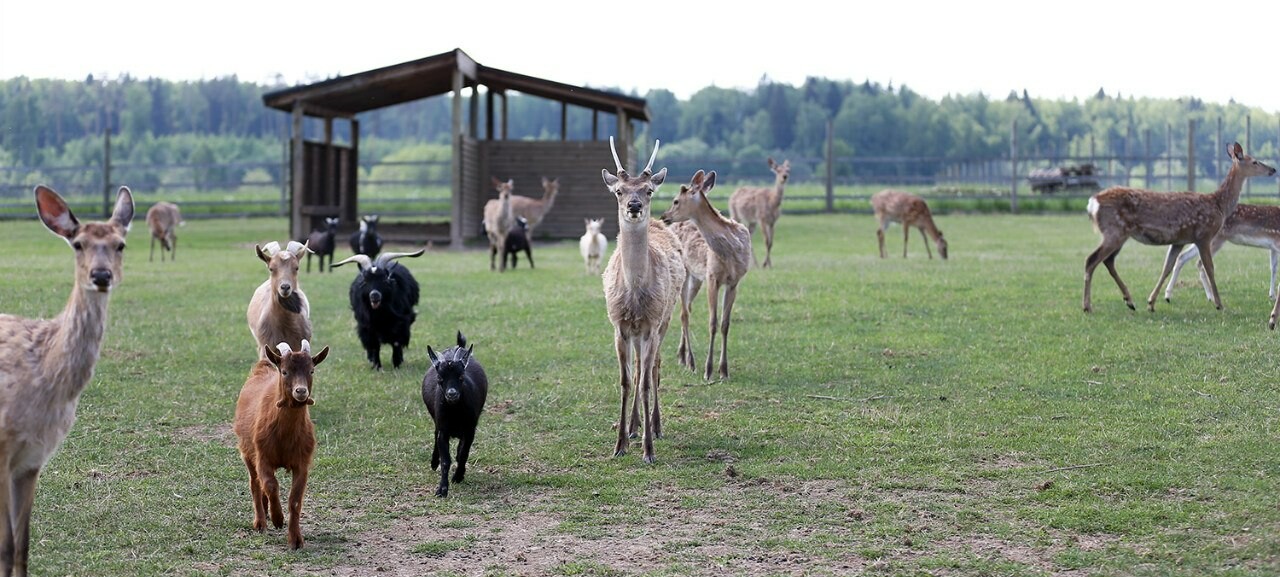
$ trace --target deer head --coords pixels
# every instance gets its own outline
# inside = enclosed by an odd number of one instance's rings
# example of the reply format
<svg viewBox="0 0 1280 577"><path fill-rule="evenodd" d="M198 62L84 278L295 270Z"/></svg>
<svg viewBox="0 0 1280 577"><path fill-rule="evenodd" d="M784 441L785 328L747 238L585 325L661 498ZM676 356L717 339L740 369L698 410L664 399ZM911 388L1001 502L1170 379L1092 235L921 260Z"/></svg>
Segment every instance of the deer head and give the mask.
<svg viewBox="0 0 1280 577"><path fill-rule="evenodd" d="M709 206L710 202L706 195L714 186L716 174L713 170L705 174L701 169L694 174L689 185L681 185L680 190L669 209L661 217L664 222L668 224L688 220L694 217L697 211L703 209L703 205Z"/></svg>
<svg viewBox="0 0 1280 577"><path fill-rule="evenodd" d="M294 299L294 292L298 284L299 259L303 254L310 253L309 240L306 244L290 241L284 250L281 250L278 242L272 241L264 247L255 245L255 249L258 256L268 267L270 274L270 280L273 293L277 295L279 300L287 304L300 299Z"/></svg>
<svg viewBox="0 0 1280 577"><path fill-rule="evenodd" d="M613 139L610 136L610 144L617 171L616 176L602 168L602 177L609 190L615 194L618 206L619 222L632 225L639 224L645 226L650 218L650 206L653 194L665 180L666 168L661 169L657 174L652 173L652 168L660 143L656 139L654 149L648 163L640 175L636 177L630 177L620 162Z"/></svg>
<svg viewBox="0 0 1280 577"><path fill-rule="evenodd" d="M296 406L315 404L312 398L314 367L323 362L329 351L329 346L324 347L317 355L312 356L309 341L303 338L300 351L294 352L288 344L283 342L277 345L278 352L268 345L264 345L265 358L279 371L279 400L276 404L277 408L285 406L291 399Z"/></svg>
<svg viewBox="0 0 1280 577"><path fill-rule="evenodd" d="M1227 147L1228 154L1231 158L1233 163L1241 173L1242 177L1261 176L1270 176L1275 174L1276 170L1246 154L1239 143L1235 142Z"/></svg>
<svg viewBox="0 0 1280 577"><path fill-rule="evenodd" d="M770 169L775 173L776 183L779 185L785 184L789 177L790 169L789 160L784 160L783 164L777 164L770 156L767 159Z"/></svg>
<svg viewBox="0 0 1280 577"><path fill-rule="evenodd" d="M122 279L122 260L126 236L134 214L134 205L130 190L126 187L120 187L112 216L108 221L80 224L63 199L53 190L40 184L34 189L39 217L50 231L64 238L75 251L76 271L76 284L88 292L107 293Z"/></svg>

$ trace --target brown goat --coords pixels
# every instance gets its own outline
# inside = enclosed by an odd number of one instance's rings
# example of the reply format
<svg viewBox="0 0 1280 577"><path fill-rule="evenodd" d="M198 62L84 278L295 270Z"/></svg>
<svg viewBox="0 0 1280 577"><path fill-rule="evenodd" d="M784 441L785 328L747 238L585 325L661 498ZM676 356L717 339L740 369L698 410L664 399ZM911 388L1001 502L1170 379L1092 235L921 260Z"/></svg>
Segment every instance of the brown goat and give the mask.
<svg viewBox="0 0 1280 577"><path fill-rule="evenodd" d="M301 256L309 250L308 246L294 241L289 242L286 249L281 250L278 243L273 241L264 247L255 246L256 254L267 266L270 276L254 292L247 310L247 320L258 350L283 342L293 347L300 347L302 339L311 339L311 325L309 317L309 301L300 288L298 274Z"/></svg>
<svg viewBox="0 0 1280 577"><path fill-rule="evenodd" d="M948 259L948 247L947 242L933 220L930 210L925 200L917 195L895 190L882 190L871 197L870 202L878 223L877 238L881 258L886 258L885 243L885 232L890 224L894 222L901 223L904 233L903 259L907 257L907 243L912 226L918 228L924 240L928 257L932 260L932 253L927 243L932 238L942 259Z"/></svg>
<svg viewBox="0 0 1280 577"><path fill-rule="evenodd" d="M288 542L291 549L303 548L304 542L300 527L300 517L307 480L316 444L313 424L309 416L308 407L313 404L313 371L328 355L328 346L312 357L309 341L303 339L300 351L294 353L287 343L278 343L278 352L269 346L263 346L262 357L253 367L238 397L233 427L238 439L238 448L249 474L254 516L253 528L260 532L265 531L268 511L274 527L278 529L284 525L276 470L282 468L288 471L292 478L289 496Z"/></svg>
<svg viewBox="0 0 1280 577"><path fill-rule="evenodd" d="M64 239L74 250L74 286L66 306L56 318L44 320L0 314L0 575L25 577L28 572L29 530L38 474L65 439L74 422L77 404L82 392L92 378L105 331L109 295L121 280L125 238L135 211L130 190L121 186L110 222L80 223L57 193L43 185L35 187L35 196L39 217L48 229Z"/></svg>
<svg viewBox="0 0 1280 577"><path fill-rule="evenodd" d="M176 258L176 229L182 222L178 206L172 203L160 201L153 205L147 212L146 219L151 235L151 248L149 261L153 260L156 240L160 241L162 250L161 254L163 263L165 251L171 251L170 261Z"/></svg>
<svg viewBox="0 0 1280 577"><path fill-rule="evenodd" d="M766 268L771 266L771 250L773 242L774 226L779 218L785 183L789 178L790 169L789 160L785 160L782 164L777 164L771 157L766 160L770 168L775 174L775 187L741 187L733 192L729 200L729 207L732 219L747 226L749 231L753 234L757 223L761 226L766 245L766 258L763 264ZM753 252L753 262L758 262Z"/></svg>

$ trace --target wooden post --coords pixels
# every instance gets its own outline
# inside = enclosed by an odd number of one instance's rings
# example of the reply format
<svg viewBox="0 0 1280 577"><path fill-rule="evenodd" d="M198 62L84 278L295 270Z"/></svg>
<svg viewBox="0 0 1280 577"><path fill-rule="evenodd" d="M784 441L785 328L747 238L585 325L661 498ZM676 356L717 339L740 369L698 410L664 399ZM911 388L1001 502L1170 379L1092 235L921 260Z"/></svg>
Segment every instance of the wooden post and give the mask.
<svg viewBox="0 0 1280 577"><path fill-rule="evenodd" d="M1012 122L1010 148L1011 172L1011 212L1016 214L1018 211L1018 198L1017 194L1018 188L1018 145L1017 147L1018 125L1016 117Z"/></svg>
<svg viewBox="0 0 1280 577"><path fill-rule="evenodd" d="M1221 153L1225 150L1223 140L1223 118L1218 116L1216 123L1215 148L1213 157L1215 170L1214 178L1221 181L1224 175L1222 165L1222 158Z"/></svg>
<svg viewBox="0 0 1280 577"><path fill-rule="evenodd" d="M1170 192L1173 188L1172 183L1172 154L1173 140L1171 123L1166 123L1166 128L1167 144L1165 157L1166 161L1166 190Z"/></svg>
<svg viewBox="0 0 1280 577"><path fill-rule="evenodd" d="M302 101L295 101L292 111L292 141L290 178L291 184L291 195L289 213L289 224L290 238L301 238L308 232L302 231L301 207L304 197L303 191L306 179L304 172L305 145L304 134L304 107Z"/></svg>
<svg viewBox="0 0 1280 577"><path fill-rule="evenodd" d="M830 213L834 212L834 156L833 119L828 119L826 125L826 212Z"/></svg>
<svg viewBox="0 0 1280 577"><path fill-rule="evenodd" d="M486 90L486 140L491 141L494 139L495 130L494 129L494 93L492 89Z"/></svg>
<svg viewBox="0 0 1280 577"><path fill-rule="evenodd" d="M593 109L592 114L592 118L591 141L599 140L599 111Z"/></svg>
<svg viewBox="0 0 1280 577"><path fill-rule="evenodd" d="M479 106L478 86L472 86L470 91L469 106L469 128L467 134L474 138L479 134L478 126Z"/></svg>
<svg viewBox="0 0 1280 577"><path fill-rule="evenodd" d="M560 131L560 141L567 141L567 124L568 104L564 102L561 102Z"/></svg>
<svg viewBox="0 0 1280 577"><path fill-rule="evenodd" d="M1251 154L1254 150L1251 141L1251 115L1246 115L1246 139L1245 148L1246 152ZM1245 179L1244 186L1244 196L1247 197L1251 196L1251 183L1252 179Z"/></svg>
<svg viewBox="0 0 1280 577"><path fill-rule="evenodd" d="M615 111L617 124L616 129L615 147L618 153L619 159L622 163L624 169L626 169L629 163L629 156L631 141L629 130L629 124L626 112L620 108Z"/></svg>
<svg viewBox="0 0 1280 577"><path fill-rule="evenodd" d="M103 165L102 176L103 174L103 219L111 217L112 207L110 196L111 180L111 172L110 119L108 114L104 124L104 142Z"/></svg>
<svg viewBox="0 0 1280 577"><path fill-rule="evenodd" d="M506 92L501 93L502 105L502 112L501 139L505 141L508 139L508 101Z"/></svg>
<svg viewBox="0 0 1280 577"><path fill-rule="evenodd" d="M359 192L358 188L359 154L359 139L360 129L358 120L353 117L349 119L351 136L351 154L355 172L346 175L351 180L339 190L339 213L341 218L350 222L354 222L358 214L358 199Z"/></svg>
<svg viewBox="0 0 1280 577"><path fill-rule="evenodd" d="M455 250L462 250L463 246L463 165L463 159L462 148L465 141L463 131L462 117L463 111L462 106L463 76L461 71L455 69L453 73L452 86L453 97L452 102L452 115L451 140L453 148L452 161L452 176L450 235L450 249ZM505 132L505 114L504 116L504 134Z"/></svg>
<svg viewBox="0 0 1280 577"><path fill-rule="evenodd" d="M1187 182L1188 186L1187 190L1194 192L1196 190L1195 183L1195 151L1194 147L1195 131L1195 119L1188 119L1187 147Z"/></svg>
<svg viewBox="0 0 1280 577"><path fill-rule="evenodd" d="M325 173L321 177L323 182L317 183L320 189L319 198L311 201L316 204L329 204L336 200L337 155L333 145L333 117L325 117L324 122L324 137L326 165ZM303 228L307 235L313 227L311 221L315 218L313 214L304 216Z"/></svg>
<svg viewBox="0 0 1280 577"><path fill-rule="evenodd" d="M1153 165L1151 139L1151 130L1148 128L1144 130L1144 139L1145 145L1144 159L1145 165L1144 188L1149 190L1152 185L1152 177Z"/></svg>

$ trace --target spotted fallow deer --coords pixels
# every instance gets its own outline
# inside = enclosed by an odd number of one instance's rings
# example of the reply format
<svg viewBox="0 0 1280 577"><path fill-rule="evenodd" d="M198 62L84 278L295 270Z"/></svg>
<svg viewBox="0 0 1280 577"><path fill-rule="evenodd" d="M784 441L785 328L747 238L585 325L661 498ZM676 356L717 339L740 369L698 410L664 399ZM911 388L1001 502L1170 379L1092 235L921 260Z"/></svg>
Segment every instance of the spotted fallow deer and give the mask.
<svg viewBox="0 0 1280 577"><path fill-rule="evenodd" d="M1132 310L1136 310L1129 291L1115 270L1115 258L1126 241L1132 238L1144 244L1169 246L1162 272L1147 302L1149 311L1154 311L1154 304L1162 286L1170 274L1181 251L1187 244L1194 244L1199 251L1216 308L1222 310L1222 304L1215 280L1211 244L1227 217L1235 211L1244 180L1249 177L1275 175L1274 169L1245 154L1238 142L1226 148L1232 160L1230 171L1213 194L1186 192L1163 193L1125 187L1111 187L1090 198L1087 209L1095 228L1103 237L1101 243L1086 259L1083 310L1091 313L1091 283L1094 271L1099 264L1104 264L1122 292L1125 303Z"/></svg>
<svg viewBox="0 0 1280 577"><path fill-rule="evenodd" d="M1225 221L1221 230L1214 238L1211 244L1211 251L1215 257L1224 244L1228 242L1238 245L1269 249L1271 277L1268 286L1269 297L1274 300L1277 292L1277 269L1280 264L1280 206L1239 204L1230 217ZM1178 259L1164 292L1165 302L1171 302L1171 295L1182 268L1190 261L1199 255L1199 251L1194 245L1185 249ZM1209 289L1209 282L1204 272L1201 268L1199 272L1201 284L1207 299L1212 300L1212 294Z"/></svg>
<svg viewBox="0 0 1280 577"><path fill-rule="evenodd" d="M733 192L729 200L729 207L732 219L747 226L749 231L753 234L757 224L761 226L766 245L766 257L763 267L771 267L771 252L775 225L780 216L780 211L785 185L789 177L790 169L789 160L784 160L783 164L778 164L771 158L767 158L768 165L775 175L775 187L741 187ZM752 260L759 264L753 252Z"/></svg>
<svg viewBox="0 0 1280 577"><path fill-rule="evenodd" d="M871 197L870 202L878 223L877 238L881 258L886 258L885 241L885 232L891 223L897 222L902 225L904 233L903 259L907 257L907 246L911 228L918 228L924 241L928 256L932 260L932 254L928 245L930 238L936 244L940 257L944 260L948 258L948 245L942 233L935 224L926 201L921 197L905 192L893 190L882 190Z"/></svg>
<svg viewBox="0 0 1280 577"><path fill-rule="evenodd" d="M105 222L80 223L59 194L44 186L36 186L35 195L39 218L50 231L65 239L74 251L75 268L73 289L64 310L53 319L29 319L0 313L0 516L0 575L25 577L28 573L30 521L38 475L65 439L74 422L78 398L93 376L105 330L109 295L122 279L122 261L126 235L134 215L134 204L128 187L120 187L111 218Z"/></svg>
<svg viewBox="0 0 1280 577"><path fill-rule="evenodd" d="M712 380L716 334L719 329L722 339L718 371L721 379L729 378L727 349L732 310L736 299L738 285L750 269L751 235L745 226L722 215L711 203L707 194L715 185L716 173L698 170L687 185L682 185L670 208L661 216L664 222L677 225L673 229L683 244L688 274L683 286L681 304L681 338L679 354L681 364L696 371L688 325L690 305L704 282L708 285L709 341L703 380ZM723 322L719 320L720 301L719 292L724 287Z"/></svg>
<svg viewBox="0 0 1280 577"><path fill-rule="evenodd" d="M653 439L661 435L659 396L661 359L660 350L685 279L686 270L680 242L664 223L651 219L651 197L665 179L666 169L653 174L652 167L658 148L657 142L647 165L638 176L630 176L622 166L611 138L610 143L617 170L616 176L602 169L603 182L617 199L619 231L617 245L602 275L608 317L614 327L615 350L620 370L621 410L614 456L625 455L630 439L639 423L639 404L644 408L643 458L646 463L655 463ZM628 402L634 386L638 389L628 427Z"/></svg>

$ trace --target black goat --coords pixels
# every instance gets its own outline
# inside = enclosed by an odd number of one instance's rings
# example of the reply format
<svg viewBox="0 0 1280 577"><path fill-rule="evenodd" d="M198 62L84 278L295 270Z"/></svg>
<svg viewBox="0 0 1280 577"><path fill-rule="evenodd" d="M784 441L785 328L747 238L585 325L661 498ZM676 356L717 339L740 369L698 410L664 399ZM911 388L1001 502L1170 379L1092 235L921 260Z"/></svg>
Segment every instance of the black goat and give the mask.
<svg viewBox="0 0 1280 577"><path fill-rule="evenodd" d="M523 217L517 217L515 225L509 230L505 238L504 244L503 263L503 270L505 270L508 255L510 256L511 262L511 268L515 268L518 261L518 252L522 250L525 252L529 261L530 268L534 268L534 263L531 252L531 244L528 238L527 232L528 221Z"/></svg>
<svg viewBox="0 0 1280 577"><path fill-rule="evenodd" d="M367 358L374 369L381 369L380 348L383 343L390 344L393 352L392 363L397 368L403 363L403 349L409 345L411 326L416 318L416 308L419 298L419 285L408 269L394 260L403 257L418 257L425 251L421 249L412 253L385 253L374 259L362 254L354 255L332 266L341 266L349 262L357 262L360 270L352 282L349 292L350 305L354 314L357 326L357 334L367 353Z"/></svg>
<svg viewBox="0 0 1280 577"><path fill-rule="evenodd" d="M367 256L373 258L382 250L383 240L377 232L376 227L379 220L379 215L366 215L360 222L360 228L350 238L350 245L353 253Z"/></svg>
<svg viewBox="0 0 1280 577"><path fill-rule="evenodd" d="M422 383L423 399L435 425L431 464L433 471L442 464L440 482L436 492L436 497L447 497L451 462L449 451L450 438L458 438L457 467L452 479L455 483L464 481L466 464L487 395L487 377L479 362L475 360L463 334L459 331L457 335L457 345L443 351L438 355L428 345L428 354L433 365L427 370Z"/></svg>
<svg viewBox="0 0 1280 577"><path fill-rule="evenodd" d="M318 259L318 272L325 272L324 264L326 255L329 260L329 268L331 272L333 265L332 259L335 251L335 236L339 222L339 218L325 218L325 230L313 230L306 243L310 250L307 254L306 271L310 273L311 258L314 253Z"/></svg>

